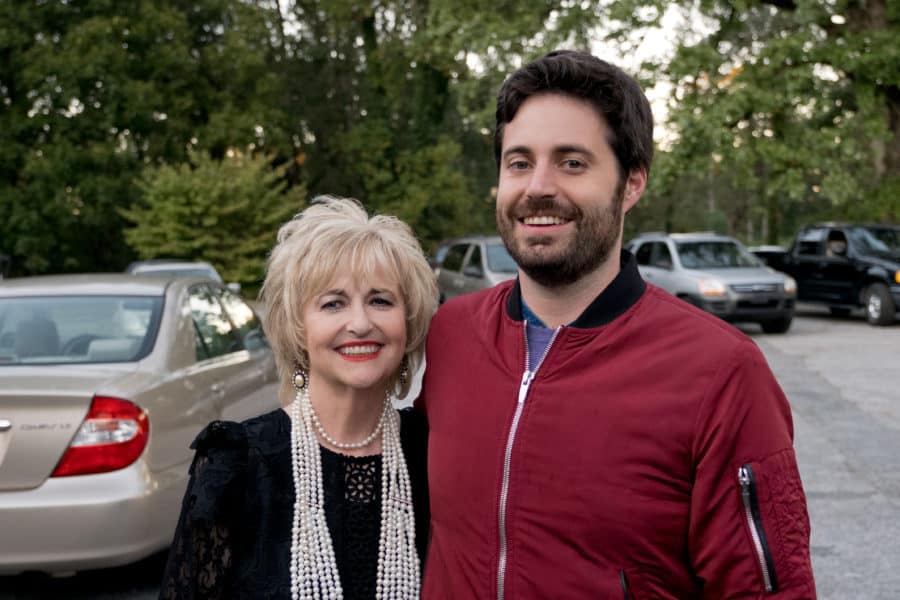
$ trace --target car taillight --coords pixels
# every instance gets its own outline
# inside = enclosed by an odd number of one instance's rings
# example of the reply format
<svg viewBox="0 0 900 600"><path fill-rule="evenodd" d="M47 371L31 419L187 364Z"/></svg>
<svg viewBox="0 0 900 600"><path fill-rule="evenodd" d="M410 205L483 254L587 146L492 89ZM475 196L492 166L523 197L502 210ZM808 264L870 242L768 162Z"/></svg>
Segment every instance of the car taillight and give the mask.
<svg viewBox="0 0 900 600"><path fill-rule="evenodd" d="M146 413L136 405L128 401L116 398L95 396L88 413L72 442L51 476L56 477L101 473L121 469L133 463L141 454L146 446L149 435L149 423Z"/></svg>

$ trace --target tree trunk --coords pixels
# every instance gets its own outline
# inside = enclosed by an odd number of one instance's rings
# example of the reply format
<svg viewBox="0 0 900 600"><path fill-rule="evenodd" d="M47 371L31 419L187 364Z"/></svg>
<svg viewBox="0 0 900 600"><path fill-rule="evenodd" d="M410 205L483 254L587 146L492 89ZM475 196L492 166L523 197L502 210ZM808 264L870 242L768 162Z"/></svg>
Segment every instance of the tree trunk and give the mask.
<svg viewBox="0 0 900 600"><path fill-rule="evenodd" d="M900 172L900 88L894 84L882 84L875 81L874 86L877 93L884 98L889 136L885 143L874 152L874 169L877 178L889 177ZM851 3L846 10L846 28L853 33L880 32L887 30L890 26L886 0L868 0Z"/></svg>
<svg viewBox="0 0 900 600"><path fill-rule="evenodd" d="M766 198L766 223L765 240L767 244L776 245L779 240L779 205L776 198L771 195Z"/></svg>
<svg viewBox="0 0 900 600"><path fill-rule="evenodd" d="M873 147L874 172L878 178L894 176L900 172L900 86L874 83L875 90L884 98L886 110L887 123L890 134L886 143L877 142L877 147ZM829 37L840 36L846 31L857 34L870 31L884 31L891 26L886 0L859 0L849 3L844 13L846 24L840 25L830 22L820 23ZM799 8L794 0L762 0L762 4L774 6L782 10L793 11ZM854 79L854 73L847 71L848 76ZM839 69L841 65L833 65Z"/></svg>
<svg viewBox="0 0 900 600"><path fill-rule="evenodd" d="M890 136L886 144L884 159L885 174L889 176L895 176L900 173L900 87L895 85L884 87Z"/></svg>

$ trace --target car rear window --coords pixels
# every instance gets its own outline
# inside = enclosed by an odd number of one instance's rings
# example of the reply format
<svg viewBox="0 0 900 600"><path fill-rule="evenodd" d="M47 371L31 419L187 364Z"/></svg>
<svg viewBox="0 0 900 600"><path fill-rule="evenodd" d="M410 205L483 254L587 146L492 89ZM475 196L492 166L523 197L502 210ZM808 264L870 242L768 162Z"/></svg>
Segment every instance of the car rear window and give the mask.
<svg viewBox="0 0 900 600"><path fill-rule="evenodd" d="M732 242L724 241L701 241L699 242L681 242L677 244L680 259L683 266L690 269L705 269L755 267L761 266L761 261L740 246Z"/></svg>
<svg viewBox="0 0 900 600"><path fill-rule="evenodd" d="M90 363L129 362L139 360L149 353L155 341L163 303L162 296L29 296L31 297L0 298L0 366L25 364Z"/></svg>

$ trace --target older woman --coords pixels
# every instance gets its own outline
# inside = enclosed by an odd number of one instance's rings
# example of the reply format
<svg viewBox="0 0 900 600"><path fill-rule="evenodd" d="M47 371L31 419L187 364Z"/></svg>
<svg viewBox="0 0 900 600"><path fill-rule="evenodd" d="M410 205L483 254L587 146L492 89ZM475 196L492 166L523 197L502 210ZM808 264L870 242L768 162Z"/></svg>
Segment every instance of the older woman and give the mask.
<svg viewBox="0 0 900 600"><path fill-rule="evenodd" d="M437 291L431 271L410 229L394 217L369 217L356 201L322 196L280 230L270 258L262 294L266 307L265 330L276 357L282 381L280 396L283 408L242 423L213 422L195 440L196 458L161 590L161 598L417 598L428 524L427 485L425 477L426 426L412 411L395 411L391 398L408 391L411 373L421 361L427 325L437 306Z"/></svg>

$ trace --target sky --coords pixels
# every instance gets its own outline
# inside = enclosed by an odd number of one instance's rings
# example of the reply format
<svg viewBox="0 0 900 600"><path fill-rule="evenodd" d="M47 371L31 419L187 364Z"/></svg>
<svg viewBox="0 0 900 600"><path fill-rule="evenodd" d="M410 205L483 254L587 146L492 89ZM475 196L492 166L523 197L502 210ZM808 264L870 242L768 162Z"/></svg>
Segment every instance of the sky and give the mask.
<svg viewBox="0 0 900 600"><path fill-rule="evenodd" d="M620 47L602 40L600 34L591 49L593 53L616 64L632 74L638 74L642 61L664 62L673 55L678 41L678 32L694 31L697 38L708 33L710 27L705 25L697 12L692 10L687 12L679 6L671 4L662 16L660 29L643 32L643 38L636 36L634 52L623 55ZM666 147L674 141L674 135L664 124L668 113L667 103L673 91L671 83L661 80L655 85L644 90L651 104L655 122L654 139L659 145Z"/></svg>

